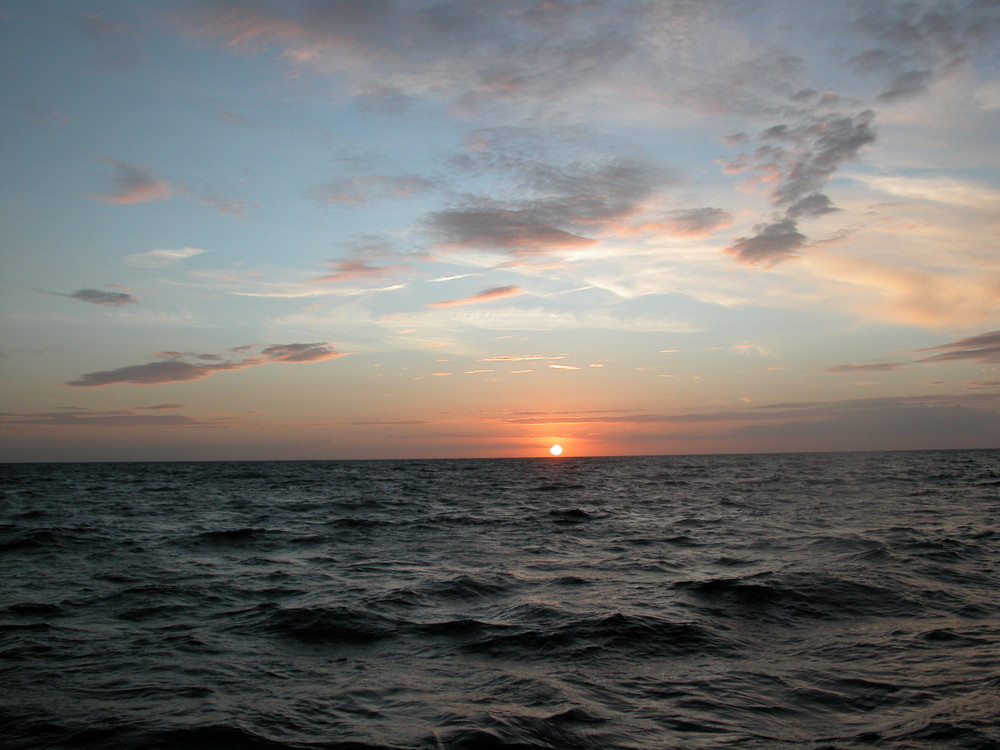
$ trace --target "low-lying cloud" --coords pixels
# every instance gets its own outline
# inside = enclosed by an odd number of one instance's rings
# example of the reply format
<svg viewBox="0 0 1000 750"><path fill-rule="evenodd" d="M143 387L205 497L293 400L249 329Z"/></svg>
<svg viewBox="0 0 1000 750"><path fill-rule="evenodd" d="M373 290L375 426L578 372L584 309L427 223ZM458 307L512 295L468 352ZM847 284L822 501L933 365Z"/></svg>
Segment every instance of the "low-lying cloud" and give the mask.
<svg viewBox="0 0 1000 750"><path fill-rule="evenodd" d="M988 364L1000 363L1000 331L994 331L966 338L933 347L924 348L918 351L938 351L941 353L922 358L922 362L975 361Z"/></svg>

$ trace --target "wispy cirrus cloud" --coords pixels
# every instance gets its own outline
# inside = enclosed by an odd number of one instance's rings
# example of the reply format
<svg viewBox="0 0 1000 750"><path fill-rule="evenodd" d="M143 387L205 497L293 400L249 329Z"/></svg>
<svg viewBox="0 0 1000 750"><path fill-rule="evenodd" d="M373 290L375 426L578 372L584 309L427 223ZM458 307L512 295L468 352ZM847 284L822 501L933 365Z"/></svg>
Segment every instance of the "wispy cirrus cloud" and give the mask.
<svg viewBox="0 0 1000 750"><path fill-rule="evenodd" d="M985 268L973 273L959 268L949 273L933 269L896 265L867 258L812 253L805 261L810 269L816 269L823 279L854 287L863 292L874 290L877 294L863 293L855 304L867 315L891 321L935 329L984 323L995 319L1000 312L1000 273Z"/></svg>
<svg viewBox="0 0 1000 750"><path fill-rule="evenodd" d="M481 303L507 297L515 296L523 293L522 287L515 285L504 286L486 289L476 294L463 298L432 303L428 304L428 307L435 308L449 307Z"/></svg>
<svg viewBox="0 0 1000 750"><path fill-rule="evenodd" d="M690 332L700 330L688 320L667 315L655 315L625 312L615 309L574 310L531 307L472 305L457 309L429 310L417 313L400 314L393 317L395 323L431 330L459 325L488 330L519 331L613 330L643 332Z"/></svg>
<svg viewBox="0 0 1000 750"><path fill-rule="evenodd" d="M704 207L700 208L675 210L667 213L662 219L639 223L636 229L639 233L650 231L671 237L688 238L704 238L732 224L733 218L731 213L719 208Z"/></svg>
<svg viewBox="0 0 1000 750"><path fill-rule="evenodd" d="M532 361L548 361L562 359L569 355L564 354L554 355L539 355L530 354L526 355L499 355L481 358L482 362L509 362Z"/></svg>
<svg viewBox="0 0 1000 750"><path fill-rule="evenodd" d="M325 204L335 205L339 204L348 205L364 204L377 199L394 198L405 198L430 189L434 186L429 180L416 176L400 176L370 175L340 178L314 187L307 191L307 196Z"/></svg>
<svg viewBox="0 0 1000 750"><path fill-rule="evenodd" d="M967 207L991 211L1000 210L1000 191L987 185L946 175L932 176L914 176L852 174L848 177L887 194L914 200L931 201L962 207Z"/></svg>
<svg viewBox="0 0 1000 750"><path fill-rule="evenodd" d="M237 370L274 363L300 363L332 360L345 355L326 342L310 343L279 344L262 347L258 353L251 353L255 346L243 346L232 349L224 354L206 353L162 352L157 355L159 361L88 373L65 384L80 387L96 387L119 384L152 385L198 380L218 372Z"/></svg>
<svg viewBox="0 0 1000 750"><path fill-rule="evenodd" d="M155 249L148 251L129 255L124 258L125 262L131 265L142 267L159 268L170 266L184 260L206 252L207 250L188 247L173 249Z"/></svg>

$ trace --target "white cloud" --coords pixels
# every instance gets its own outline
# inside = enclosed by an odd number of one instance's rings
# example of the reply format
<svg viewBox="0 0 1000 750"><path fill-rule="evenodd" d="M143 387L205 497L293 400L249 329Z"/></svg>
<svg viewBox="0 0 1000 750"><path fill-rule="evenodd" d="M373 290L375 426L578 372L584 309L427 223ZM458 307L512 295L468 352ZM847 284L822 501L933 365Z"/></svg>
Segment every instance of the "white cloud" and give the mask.
<svg viewBox="0 0 1000 750"><path fill-rule="evenodd" d="M476 307L440 312L436 310L409 315L398 316L397 320L415 326L452 327L456 324L491 330L531 330L540 331L594 329L642 332L690 332L699 330L688 321L670 316L622 314L611 309L577 311L551 310L539 307L531 308L507 307Z"/></svg>
<svg viewBox="0 0 1000 750"><path fill-rule="evenodd" d="M929 177L887 176L857 174L845 175L872 188L887 194L915 200L925 200L965 207L992 210L1000 209L1000 190L987 186L949 176Z"/></svg>
<svg viewBox="0 0 1000 750"><path fill-rule="evenodd" d="M125 261L131 265L142 267L157 268L170 266L180 261L203 253L208 251L201 249L185 247L177 249L155 249L142 253L132 254L125 257Z"/></svg>

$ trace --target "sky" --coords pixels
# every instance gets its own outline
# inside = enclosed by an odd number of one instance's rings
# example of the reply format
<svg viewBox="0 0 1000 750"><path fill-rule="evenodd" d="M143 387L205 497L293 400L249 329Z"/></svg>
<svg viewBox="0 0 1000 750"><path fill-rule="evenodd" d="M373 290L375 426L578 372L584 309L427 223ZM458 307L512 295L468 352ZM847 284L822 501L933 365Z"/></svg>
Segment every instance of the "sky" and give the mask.
<svg viewBox="0 0 1000 750"><path fill-rule="evenodd" d="M0 389L0 461L51 461L416 458L541 456L559 442L566 456L972 448L1000 446L1000 1L786 0L289 0L275 1L0 0Z"/></svg>

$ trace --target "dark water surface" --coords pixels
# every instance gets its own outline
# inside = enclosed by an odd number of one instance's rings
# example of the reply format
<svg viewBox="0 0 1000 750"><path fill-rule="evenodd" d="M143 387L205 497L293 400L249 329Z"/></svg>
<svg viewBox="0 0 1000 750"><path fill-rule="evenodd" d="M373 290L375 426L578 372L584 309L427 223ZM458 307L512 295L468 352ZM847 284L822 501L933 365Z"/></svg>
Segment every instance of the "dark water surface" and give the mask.
<svg viewBox="0 0 1000 750"><path fill-rule="evenodd" d="M509 748L657 749L664 748L1000 748L1000 451L506 460L4 465L0 527L0 745L15 748L394 748L437 750Z"/></svg>

